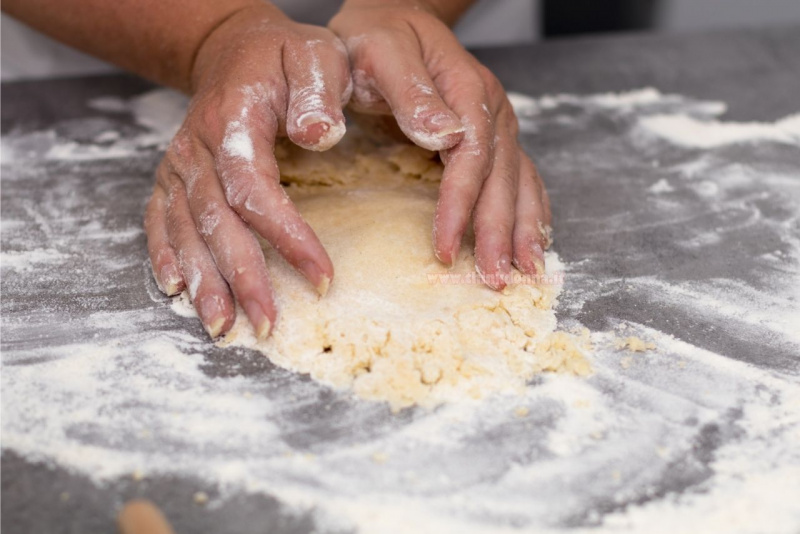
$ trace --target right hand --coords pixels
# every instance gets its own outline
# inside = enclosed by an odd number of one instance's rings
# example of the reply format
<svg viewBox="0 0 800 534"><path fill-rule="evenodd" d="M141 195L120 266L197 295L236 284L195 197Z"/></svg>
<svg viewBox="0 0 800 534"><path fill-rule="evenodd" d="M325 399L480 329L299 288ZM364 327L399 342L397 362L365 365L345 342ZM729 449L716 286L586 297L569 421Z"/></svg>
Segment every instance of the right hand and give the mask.
<svg viewBox="0 0 800 534"><path fill-rule="evenodd" d="M453 265L458 257L468 225L472 222L475 238L474 253L476 269L486 285L496 290L504 289L512 277L512 264L526 275L544 275L544 251L548 245L548 227L551 218L548 196L538 171L519 143L517 118L505 91L497 77L464 48L442 18L437 6L457 3L450 0L347 0L328 26L345 42L349 52L354 85L352 106L358 111L374 115L392 115L403 133L417 145L440 152L444 166L433 223L433 241L435 254L445 265Z"/></svg>
<svg viewBox="0 0 800 534"><path fill-rule="evenodd" d="M277 309L262 250L251 228L265 239L323 295L333 277L333 265L315 233L299 214L282 188L273 149L276 136L287 135L294 143L311 150L326 150L339 142L345 131L342 107L349 99L351 88L347 54L338 38L327 29L295 23L266 3L236 12L213 31L198 51L192 76L194 92L185 121L169 147L157 171L156 184L145 217L149 254L158 286L171 296L187 288L202 322L212 339L228 331L235 320L234 298L241 305L260 339L268 337L277 319Z"/></svg>

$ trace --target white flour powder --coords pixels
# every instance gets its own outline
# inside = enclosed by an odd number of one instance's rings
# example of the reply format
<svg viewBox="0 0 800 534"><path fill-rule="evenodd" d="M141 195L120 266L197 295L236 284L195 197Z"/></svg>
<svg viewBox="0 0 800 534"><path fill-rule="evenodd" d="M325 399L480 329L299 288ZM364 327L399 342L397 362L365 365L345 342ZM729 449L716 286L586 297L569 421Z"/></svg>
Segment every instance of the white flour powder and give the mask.
<svg viewBox="0 0 800 534"><path fill-rule="evenodd" d="M103 210L69 194L74 183L67 179L19 218L2 221L4 288L52 283L55 302L43 301L31 321L60 326L64 318L58 308L59 265L75 257L101 273L136 263L137 282L153 301L128 310L109 305L77 315L65 328L96 332L96 338L43 348L38 341L21 342L3 352L2 446L32 460L52 463L103 484L138 473L147 478L159 474L195 477L220 488L222 499L235 492L266 492L299 511L312 510L320 532L338 528L375 532L499 532L525 530L591 532L796 532L800 523L800 381L796 372L779 373L705 350L630 320L608 318L615 331L593 333L595 375L587 379L547 375L520 396L507 395L392 416L386 406L355 400L282 370L213 378L205 371L207 342L185 301L173 300L170 310L140 265L145 250L128 246L123 256L104 255L97 244L130 242L142 234L129 228L80 227L70 220L72 210ZM624 279L594 277L590 268L602 258L591 255L568 265L562 311L574 315L597 298L622 290L657 308L690 310L746 341L776 335L774 346L799 351L800 245L796 232L800 198L796 177L757 162L752 166L727 162L721 154L703 151L674 162L655 162L659 178L640 186L648 208L663 216L657 224L681 228L683 251L702 251L710 243L725 242L727 229L767 228L776 237L774 246L761 252L758 290L743 282L707 276L676 284L649 271ZM617 95L531 97L512 95L525 133L544 131L545 124L569 135L597 116L621 121L621 134L606 141L618 156L640 164L639 153L654 154L657 142L703 150L738 143L788 143L795 119L755 125L730 124L716 118L725 106L646 89ZM152 132L104 138L104 144L76 144L51 131L9 135L3 138L4 181L13 165L40 166L43 157L64 163L153 154L148 147L164 146L180 122L184 101L168 91L157 91L131 101L97 100L96 109L132 114ZM757 179L762 192L780 192L785 197L785 215L767 215L760 210L757 196L742 199L741 188ZM613 348L616 335L635 335L655 342L658 350L630 355ZM631 214L614 214L592 225L595 232L623 231ZM704 181L715 186L686 207L671 197ZM19 337L25 326L3 315L4 337ZM696 217L724 216L727 224L715 229ZM226 356L229 364L252 356L232 350ZM582 213L563 213L563 220L578 221ZM636 254L618 261L638 262Z"/></svg>

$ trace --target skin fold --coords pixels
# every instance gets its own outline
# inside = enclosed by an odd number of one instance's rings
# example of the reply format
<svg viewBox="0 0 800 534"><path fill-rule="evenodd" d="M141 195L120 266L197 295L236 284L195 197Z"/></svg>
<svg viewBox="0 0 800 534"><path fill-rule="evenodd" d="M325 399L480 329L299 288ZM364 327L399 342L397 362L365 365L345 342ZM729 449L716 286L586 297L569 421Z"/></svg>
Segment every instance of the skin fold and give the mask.
<svg viewBox="0 0 800 534"><path fill-rule="evenodd" d="M166 3L149 0L6 0L2 10L54 38L191 96L187 115L156 172L156 183L144 217L149 253L158 288L170 296L187 289L211 338L227 333L235 319L234 299L240 303L260 338L268 337L277 320L278 311L264 258L253 231L265 239L323 295L334 278L334 266L313 230L306 224L281 187L273 150L276 137L284 136L305 149L320 151L333 147L345 133L343 106L368 117L392 120L412 143L439 152L445 167L433 227L435 254L447 266L454 262L468 224L474 224L476 268L492 289L503 289L512 264L527 275L543 271L546 238L542 230L551 220L548 196L534 165L518 144L518 123L504 90L494 75L463 48L449 28L473 0L348 0L326 28L295 23L269 2L258 0L178 0Z"/></svg>

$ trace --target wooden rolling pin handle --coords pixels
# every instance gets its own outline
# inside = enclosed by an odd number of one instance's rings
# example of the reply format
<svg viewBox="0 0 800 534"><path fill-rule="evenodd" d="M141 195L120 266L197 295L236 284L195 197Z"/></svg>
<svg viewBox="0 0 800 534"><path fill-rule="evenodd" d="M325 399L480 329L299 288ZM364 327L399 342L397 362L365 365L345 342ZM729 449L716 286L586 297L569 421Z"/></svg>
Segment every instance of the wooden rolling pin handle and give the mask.
<svg viewBox="0 0 800 534"><path fill-rule="evenodd" d="M140 499L127 502L121 511L118 517L118 525L120 534L174 534L174 532L166 519L160 510L151 501Z"/></svg>

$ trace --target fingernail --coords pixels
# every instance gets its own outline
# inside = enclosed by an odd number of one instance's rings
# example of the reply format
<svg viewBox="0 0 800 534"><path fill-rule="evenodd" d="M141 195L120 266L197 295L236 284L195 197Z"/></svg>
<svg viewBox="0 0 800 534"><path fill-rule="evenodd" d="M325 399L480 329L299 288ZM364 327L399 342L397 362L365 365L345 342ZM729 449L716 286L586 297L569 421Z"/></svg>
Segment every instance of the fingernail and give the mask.
<svg viewBox="0 0 800 534"><path fill-rule="evenodd" d="M266 340L270 336L272 327L272 323L269 319L265 317L258 328L256 330L256 335L258 339L262 340Z"/></svg>
<svg viewBox="0 0 800 534"><path fill-rule="evenodd" d="M314 286L320 294L324 296L326 294L330 284L330 279L314 261L310 260L304 260L299 265L299 269Z"/></svg>
<svg viewBox="0 0 800 534"><path fill-rule="evenodd" d="M463 234L458 234L454 241L453 245L451 248L450 265L451 267L455 265L458 259L460 253Z"/></svg>
<svg viewBox="0 0 800 534"><path fill-rule="evenodd" d="M538 221L539 230L543 237L545 241L545 248L549 249L553 242L552 237L552 227L548 225L544 224L540 221Z"/></svg>
<svg viewBox="0 0 800 534"><path fill-rule="evenodd" d="M160 271L160 275L156 281L160 281L159 287L167 296L172 296L178 293L182 279L175 266L171 264L164 265Z"/></svg>
<svg viewBox="0 0 800 534"><path fill-rule="evenodd" d="M211 324L205 326L208 333L211 338L214 339L220 336L223 327L225 322L225 317L219 317L212 321Z"/></svg>
<svg viewBox="0 0 800 534"><path fill-rule="evenodd" d="M438 113L430 116L424 119L423 123L427 129L439 137L443 137L454 134L463 133L465 129L461 121L450 115L445 113Z"/></svg>
<svg viewBox="0 0 800 534"><path fill-rule="evenodd" d="M200 317L204 319L204 326L210 337L215 338L219 336L226 321L225 317L222 313L222 308L219 297L214 295L209 295L202 299L197 306Z"/></svg>
<svg viewBox="0 0 800 534"><path fill-rule="evenodd" d="M241 303L249 320L253 326L256 337L260 340L264 340L268 338L271 332L272 327L272 323L263 310L263 309L258 301L251 300Z"/></svg>
<svg viewBox="0 0 800 534"><path fill-rule="evenodd" d="M323 274L322 278L322 282L317 286L317 290L320 295L324 297L327 293L329 289L331 280L328 276Z"/></svg>
<svg viewBox="0 0 800 534"><path fill-rule="evenodd" d="M544 253L542 248L537 241L533 241L530 247L533 258L532 259L536 268L536 272L541 275L545 273Z"/></svg>
<svg viewBox="0 0 800 534"><path fill-rule="evenodd" d="M316 111L311 111L300 114L296 121L297 126L304 129L312 125L318 124L327 131L334 124L334 120L328 115L322 112Z"/></svg>

